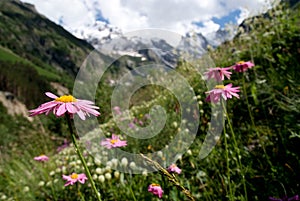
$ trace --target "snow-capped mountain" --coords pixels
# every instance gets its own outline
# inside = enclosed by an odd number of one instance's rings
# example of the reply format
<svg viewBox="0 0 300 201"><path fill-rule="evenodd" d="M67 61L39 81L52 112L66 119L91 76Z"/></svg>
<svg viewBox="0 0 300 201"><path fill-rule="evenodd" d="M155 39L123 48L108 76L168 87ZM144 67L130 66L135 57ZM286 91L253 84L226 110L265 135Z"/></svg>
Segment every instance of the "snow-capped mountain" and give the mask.
<svg viewBox="0 0 300 201"><path fill-rule="evenodd" d="M150 61L161 62L171 68L175 68L180 55L184 54L188 54L194 58L198 58L206 52L208 46L216 47L225 41L233 38L234 32L230 30L221 29L216 32L210 34L205 37L200 33L192 32L188 33L184 36L181 36L180 41L175 47L169 44L165 39L154 36L153 38L145 38L141 36L128 36L122 33L122 31L116 27L101 21L98 21L93 24L82 27L79 27L71 32L77 37L87 41L103 54L110 56L114 58L125 55L133 57L138 57L142 61Z"/></svg>
<svg viewBox="0 0 300 201"><path fill-rule="evenodd" d="M225 29L220 29L215 32L210 33L205 36L205 37L209 44L210 45L213 47L217 47L218 46L226 41L232 40L237 33L237 25L227 25Z"/></svg>
<svg viewBox="0 0 300 201"><path fill-rule="evenodd" d="M110 25L105 22L101 21L96 21L96 22L92 24L88 24L84 26L78 27L75 29L71 30L72 34L81 39L83 39L87 41L91 44L97 49L103 44L108 42L112 40L113 38L122 37L122 31L116 27Z"/></svg>

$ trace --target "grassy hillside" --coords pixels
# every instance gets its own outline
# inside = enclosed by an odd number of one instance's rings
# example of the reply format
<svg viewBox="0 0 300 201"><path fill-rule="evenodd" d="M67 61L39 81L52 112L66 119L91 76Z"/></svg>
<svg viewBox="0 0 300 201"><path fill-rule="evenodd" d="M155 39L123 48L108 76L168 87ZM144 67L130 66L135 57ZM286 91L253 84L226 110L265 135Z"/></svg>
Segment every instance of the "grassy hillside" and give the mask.
<svg viewBox="0 0 300 201"><path fill-rule="evenodd" d="M37 13L31 5L23 3L19 1L9 0L2 0L0 3L0 41L1 41L0 45L8 48L18 55L31 61L42 68L49 69L49 65L55 67L59 70L63 69L70 74L75 75L79 67L88 53L93 49L91 45L82 40L76 38L61 27L57 25L43 16Z"/></svg>

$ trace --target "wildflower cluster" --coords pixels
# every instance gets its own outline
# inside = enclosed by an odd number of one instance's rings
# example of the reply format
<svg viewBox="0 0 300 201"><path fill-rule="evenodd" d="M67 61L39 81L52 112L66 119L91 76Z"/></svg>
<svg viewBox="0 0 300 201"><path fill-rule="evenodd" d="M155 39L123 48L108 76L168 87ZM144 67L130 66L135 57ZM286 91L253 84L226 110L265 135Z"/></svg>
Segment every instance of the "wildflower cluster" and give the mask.
<svg viewBox="0 0 300 201"><path fill-rule="evenodd" d="M206 79L214 79L218 82L222 81L226 78L230 79L232 72L228 71L232 69L238 72L244 72L253 67L255 65L249 61L248 62L240 61L241 62L237 62L235 65L228 67L222 68L218 67L214 68L210 68L208 72L205 73ZM231 99L233 97L239 98L238 92L240 87L232 87L231 83L225 86L223 85L217 85L211 90L204 93L208 94L206 101L210 102L215 103L219 102L222 97L226 102L227 99Z"/></svg>

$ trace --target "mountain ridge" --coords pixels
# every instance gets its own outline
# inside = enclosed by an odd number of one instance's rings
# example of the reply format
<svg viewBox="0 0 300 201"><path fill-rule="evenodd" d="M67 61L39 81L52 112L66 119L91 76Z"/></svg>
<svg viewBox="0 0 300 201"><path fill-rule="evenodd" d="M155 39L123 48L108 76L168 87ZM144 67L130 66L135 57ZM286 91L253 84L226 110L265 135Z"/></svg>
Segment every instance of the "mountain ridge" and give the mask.
<svg viewBox="0 0 300 201"><path fill-rule="evenodd" d="M1 41L0 45L5 47L11 50L15 53L30 60L35 64L40 65L43 63L53 66L58 70L62 70L67 71L75 76L83 60L89 52L93 50L93 47L85 41L77 38L60 26L51 21L36 11L33 5L16 0L4 0L0 2L0 11L1 13L0 18L1 22L0 37ZM46 68L46 64L41 66Z"/></svg>

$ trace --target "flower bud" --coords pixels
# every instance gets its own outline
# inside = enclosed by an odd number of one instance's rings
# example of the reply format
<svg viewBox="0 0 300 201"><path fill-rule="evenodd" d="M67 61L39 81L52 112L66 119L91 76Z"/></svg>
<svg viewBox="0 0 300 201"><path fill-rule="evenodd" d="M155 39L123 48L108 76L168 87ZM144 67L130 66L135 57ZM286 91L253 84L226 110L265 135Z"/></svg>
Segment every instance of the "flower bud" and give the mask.
<svg viewBox="0 0 300 201"><path fill-rule="evenodd" d="M101 174L98 178L98 180L102 183L104 183L105 179L106 178L102 175Z"/></svg>

